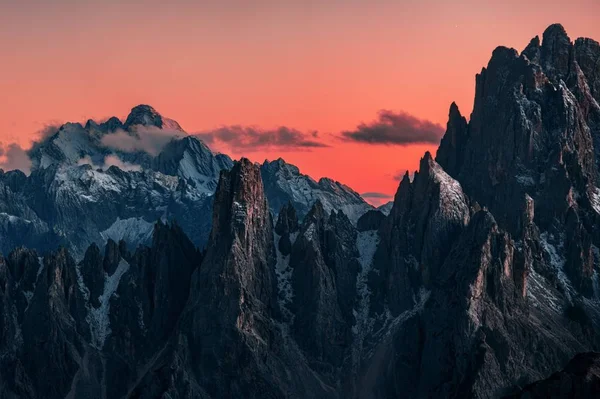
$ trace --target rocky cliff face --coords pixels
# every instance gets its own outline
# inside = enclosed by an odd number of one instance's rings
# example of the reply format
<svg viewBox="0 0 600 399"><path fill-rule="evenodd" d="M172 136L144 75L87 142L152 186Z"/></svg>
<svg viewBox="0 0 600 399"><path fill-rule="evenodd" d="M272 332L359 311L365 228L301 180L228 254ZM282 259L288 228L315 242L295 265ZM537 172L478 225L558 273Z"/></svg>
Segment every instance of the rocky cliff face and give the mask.
<svg viewBox="0 0 600 399"><path fill-rule="evenodd" d="M163 172L108 170L101 172L86 166L65 170L54 164L27 177L15 172L3 174L4 209L30 219L32 228L55 238L42 217L45 202L55 197L75 207L93 198L105 213L120 217L139 200L162 205L162 198L192 198L181 211L187 225L151 224L147 245L134 250L125 242L108 235L105 246L89 245L78 263L64 247L40 258L34 250L19 247L0 260L0 398L79 398L132 397L207 398L236 397L262 398L515 397L566 397L596 393L596 359L591 355L573 356L600 348L600 310L597 164L598 44L586 38L572 42L558 24L530 43L522 53L499 47L478 78L474 111L468 123L453 103L447 129L436 157L425 154L412 181L407 174L401 182L388 215L373 210L356 219L352 212L360 202L334 202L353 192L332 181L313 182L282 161L257 165L243 159L220 171L215 193L202 205L211 211L208 224L191 209L198 204L197 175L179 176L186 154L196 154L209 175L223 166L198 143L173 143L170 155L157 160ZM185 233L195 225L210 226L206 249L201 253ZM116 191L134 193L140 181L148 181L134 202L103 203L105 198L123 201ZM158 128L166 122L152 113L130 118ZM37 196L27 181L49 184L51 194ZM85 224L97 216L75 211L73 219ZM311 196L305 198L291 188L307 186ZM102 134L106 127L88 124ZM71 173L80 177L75 178L55 177ZM173 180L162 173L179 173Z"/></svg>

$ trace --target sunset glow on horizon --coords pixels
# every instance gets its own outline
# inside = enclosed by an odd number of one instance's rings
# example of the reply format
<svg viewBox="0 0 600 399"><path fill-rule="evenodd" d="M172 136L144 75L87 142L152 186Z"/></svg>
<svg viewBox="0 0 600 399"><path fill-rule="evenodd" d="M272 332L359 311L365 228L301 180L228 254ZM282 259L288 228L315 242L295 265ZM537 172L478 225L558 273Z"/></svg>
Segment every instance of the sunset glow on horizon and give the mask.
<svg viewBox="0 0 600 399"><path fill-rule="evenodd" d="M475 76L488 61L494 48L502 44L520 51L551 23L562 23L572 40L587 36L600 41L600 2L592 0L573 0L567 8L557 2L507 0L501 5L488 5L480 1L373 1L263 1L151 1L123 4L118 1L80 1L0 0L0 141L4 147L14 142L27 149L44 126L116 116L124 120L132 106L148 103L164 116L177 120L189 134L212 132L223 127L253 128L258 134L286 127L286 137L297 132L307 138L305 145L260 144L216 141L207 145L234 158L245 156L256 162L281 157L315 179L326 176L346 184L360 193L380 193L365 199L376 204L390 201L398 185L398 175L415 170L425 151L435 152L437 145L433 139L416 140L414 134L425 132L434 136L444 131L450 105L454 100L468 119L473 103ZM348 133L363 127L370 128L386 117L382 110L388 110L394 123L419 126L415 133L396 143L350 141Z"/></svg>

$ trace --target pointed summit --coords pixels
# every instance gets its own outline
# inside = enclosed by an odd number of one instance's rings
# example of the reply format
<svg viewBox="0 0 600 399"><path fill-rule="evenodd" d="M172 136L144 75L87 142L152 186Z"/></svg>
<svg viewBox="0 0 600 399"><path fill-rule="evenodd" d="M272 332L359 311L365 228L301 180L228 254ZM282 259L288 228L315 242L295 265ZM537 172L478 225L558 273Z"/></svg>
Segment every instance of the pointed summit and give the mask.
<svg viewBox="0 0 600 399"><path fill-rule="evenodd" d="M179 124L175 121L164 117L160 114L152 107L148 105L143 104L133 107L125 122L124 128L129 131L133 126L140 125L148 127L153 126L161 129L178 130L183 132L183 130Z"/></svg>
<svg viewBox="0 0 600 399"><path fill-rule="evenodd" d="M558 79L565 79L568 74L571 57L571 53L572 43L563 26L559 24L553 24L547 28L543 35L541 51L541 58L542 66L545 70L547 75L551 78Z"/></svg>
<svg viewBox="0 0 600 399"><path fill-rule="evenodd" d="M524 50L523 49L522 55L524 55L532 62L537 64L539 63L541 42L539 36L535 36L530 42Z"/></svg>
<svg viewBox="0 0 600 399"><path fill-rule="evenodd" d="M468 123L465 117L463 117L457 105L453 102L450 107L449 114L449 119L447 125L446 132L441 141L436 154L436 160L450 175L455 177L460 169L463 161L462 154L468 138Z"/></svg>

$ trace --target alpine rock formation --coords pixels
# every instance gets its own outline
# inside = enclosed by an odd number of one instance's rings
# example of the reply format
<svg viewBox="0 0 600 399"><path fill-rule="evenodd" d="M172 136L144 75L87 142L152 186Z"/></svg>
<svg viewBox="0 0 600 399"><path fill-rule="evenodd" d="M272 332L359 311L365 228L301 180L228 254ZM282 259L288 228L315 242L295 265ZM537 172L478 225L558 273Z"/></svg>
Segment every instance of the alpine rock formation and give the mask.
<svg viewBox="0 0 600 399"><path fill-rule="evenodd" d="M257 164L212 153L201 141L184 133L179 125L146 106L136 107L124 124L115 117L101 124L66 125L31 150L33 168L30 177L18 171L1 174L2 243L5 256L0 259L0 398L391 398L597 397L600 338L600 257L598 168L600 159L600 44L590 39L571 40L560 25L552 25L521 52L499 46L476 80L475 104L469 122L452 103L446 132L435 156L425 153L413 178L406 173L391 205L379 210L369 206L350 188L326 178L316 182L282 160ZM161 133L169 136L156 152L139 143ZM108 145L115 134L130 138L134 146L115 148Z"/></svg>

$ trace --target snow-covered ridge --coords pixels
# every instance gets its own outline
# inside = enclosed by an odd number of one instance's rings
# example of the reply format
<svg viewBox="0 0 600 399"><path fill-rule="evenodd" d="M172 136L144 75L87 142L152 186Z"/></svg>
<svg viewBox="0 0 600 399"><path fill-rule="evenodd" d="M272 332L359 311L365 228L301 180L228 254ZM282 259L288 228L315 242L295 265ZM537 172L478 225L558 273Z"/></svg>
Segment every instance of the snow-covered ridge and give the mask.
<svg viewBox="0 0 600 399"><path fill-rule="evenodd" d="M117 217L117 220L107 229L100 233L105 240L111 239L116 242L123 240L128 243L145 243L151 240L153 231L154 223L149 222L140 217L136 218L121 219Z"/></svg>
<svg viewBox="0 0 600 399"><path fill-rule="evenodd" d="M342 211L354 224L365 212L375 208L368 203L355 191L343 184L327 178L322 178L317 182L309 176L302 174L296 166L287 163L281 158L273 162L265 161L261 167L261 172L269 202L276 214L282 206L291 201L300 215L305 215L317 200L321 202L325 211L329 214L333 211Z"/></svg>
<svg viewBox="0 0 600 399"><path fill-rule="evenodd" d="M68 123L58 128L28 151L33 163L30 176L22 176L23 184L14 185L11 175L5 175L9 189L18 190L5 197L9 201L0 217L4 231L0 232L0 243L5 243L4 251L8 252L17 245L25 244L42 252L56 248L60 242L68 241L74 258L80 258L92 241L102 246L109 237L116 241L123 239L132 247L148 242L151 226L156 220L177 220L196 245L205 245L211 225L212 199L222 170L229 170L234 163L228 156L214 153L198 137L187 135L176 122L162 116L150 106L138 106L133 109L125 122L115 117L101 123L90 120L86 124ZM343 184L327 178L317 181L301 173L297 167L280 160L264 163L261 168L265 191L272 213L276 216L283 205L291 201L301 219L317 200L321 201L326 212L341 211L354 223L367 211L374 208L355 191ZM163 129L165 136L159 140L161 147L157 153L140 150L153 143ZM32 240L23 242L25 231ZM44 247L36 245L37 236Z"/></svg>
<svg viewBox="0 0 600 399"><path fill-rule="evenodd" d="M110 322L110 301L112 297L116 292L120 281L122 277L128 270L130 266L125 260L121 259L116 270L110 277L105 273L104 292L99 298L100 305L97 309L89 305L86 321L89 323L91 336L92 339L91 344L97 348L102 349L106 339L111 333Z"/></svg>

